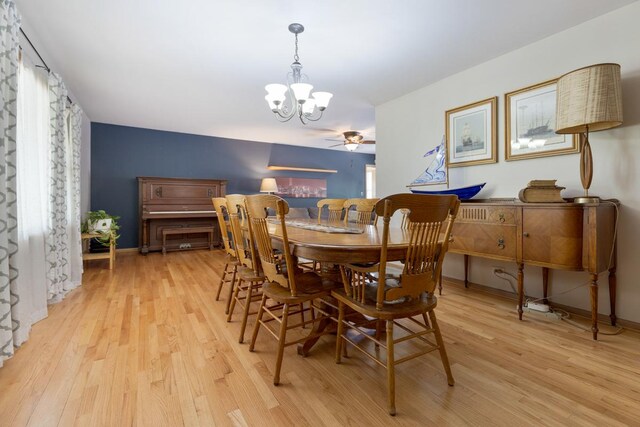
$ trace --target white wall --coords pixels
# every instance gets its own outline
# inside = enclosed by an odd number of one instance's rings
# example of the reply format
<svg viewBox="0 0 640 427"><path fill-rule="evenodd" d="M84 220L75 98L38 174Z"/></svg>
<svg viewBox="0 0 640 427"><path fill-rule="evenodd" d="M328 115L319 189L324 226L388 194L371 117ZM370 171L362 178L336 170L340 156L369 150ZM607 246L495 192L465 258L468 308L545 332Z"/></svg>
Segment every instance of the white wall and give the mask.
<svg viewBox="0 0 640 427"><path fill-rule="evenodd" d="M640 168L640 1L457 74L377 107L376 116L378 195L407 192L406 186L428 166L422 157L425 152L439 143L444 133L444 111L493 96L498 96L498 163L450 169L451 187L487 182L485 189L476 197L514 197L532 179L558 179L558 184L567 188L562 194L566 197L581 195L582 189L579 178L578 154L509 162L504 162L504 93L554 78L579 67L602 62L621 63L624 117L624 125L615 129L590 134L594 160L594 178L590 193L606 198L618 198L622 203L619 226L617 315L621 318L640 323ZM551 271L550 293L569 292L552 299L558 303L589 310L588 275L582 272L565 272ZM499 265L511 272L516 273L516 265L472 257L470 272L472 282L508 290L506 283L492 275L491 266ZM541 268L525 267L525 290L528 295L541 296ZM443 274L450 277L463 278L462 255L449 254ZM609 314L607 279L604 273L600 278L599 312ZM582 289L569 290L584 283Z"/></svg>

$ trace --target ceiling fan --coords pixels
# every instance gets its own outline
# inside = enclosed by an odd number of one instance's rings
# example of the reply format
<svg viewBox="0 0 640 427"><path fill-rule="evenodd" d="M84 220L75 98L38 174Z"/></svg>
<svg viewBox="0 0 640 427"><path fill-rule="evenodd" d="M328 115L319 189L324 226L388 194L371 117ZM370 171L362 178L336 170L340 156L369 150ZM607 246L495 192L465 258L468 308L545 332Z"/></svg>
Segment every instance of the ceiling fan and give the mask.
<svg viewBox="0 0 640 427"><path fill-rule="evenodd" d="M346 131L342 133L344 137L344 141L340 144L330 146L329 148L343 145L349 151L355 151L359 145L364 144L375 144L375 140L364 140L360 132L356 131ZM328 139L331 140L336 140L334 139Z"/></svg>

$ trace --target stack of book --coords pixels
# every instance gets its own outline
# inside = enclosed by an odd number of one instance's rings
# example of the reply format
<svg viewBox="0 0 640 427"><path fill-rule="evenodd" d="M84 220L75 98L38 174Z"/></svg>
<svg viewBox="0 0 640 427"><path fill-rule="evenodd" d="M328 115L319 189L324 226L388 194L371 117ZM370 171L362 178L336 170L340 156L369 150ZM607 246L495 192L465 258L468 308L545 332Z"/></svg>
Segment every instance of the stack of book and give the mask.
<svg viewBox="0 0 640 427"><path fill-rule="evenodd" d="M555 186L556 180L531 180L525 188L519 191L519 198L522 202L531 203L542 203L565 202L560 193L566 187L560 187L556 185Z"/></svg>

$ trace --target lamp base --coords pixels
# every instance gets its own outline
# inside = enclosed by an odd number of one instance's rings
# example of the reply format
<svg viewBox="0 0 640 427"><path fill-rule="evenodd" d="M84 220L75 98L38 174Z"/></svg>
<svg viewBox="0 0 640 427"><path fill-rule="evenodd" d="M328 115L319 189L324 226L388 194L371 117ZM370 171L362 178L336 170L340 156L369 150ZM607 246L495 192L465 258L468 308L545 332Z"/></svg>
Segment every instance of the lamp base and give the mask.
<svg viewBox="0 0 640 427"><path fill-rule="evenodd" d="M583 196L581 197L576 197L573 199L573 203L582 204L596 204L600 203L600 198L596 196Z"/></svg>

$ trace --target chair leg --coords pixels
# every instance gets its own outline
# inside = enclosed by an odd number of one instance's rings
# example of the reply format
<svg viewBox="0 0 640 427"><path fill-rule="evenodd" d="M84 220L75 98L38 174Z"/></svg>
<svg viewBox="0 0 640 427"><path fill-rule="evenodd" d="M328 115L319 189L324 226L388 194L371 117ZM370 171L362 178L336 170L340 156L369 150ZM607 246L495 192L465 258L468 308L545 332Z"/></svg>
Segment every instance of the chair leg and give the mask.
<svg viewBox="0 0 640 427"><path fill-rule="evenodd" d="M442 363L444 367L447 377L447 381L450 386L453 386L455 383L452 373L450 365L440 330L436 320L435 312L430 310L429 315L434 332L435 337L438 345Z"/></svg>
<svg viewBox="0 0 640 427"><path fill-rule="evenodd" d="M289 311L289 304L284 304L279 334L278 343L278 351L277 355L275 371L274 376L274 385L279 385L281 367L283 358L284 349L286 342L286 336L288 319Z"/></svg>
<svg viewBox="0 0 640 427"><path fill-rule="evenodd" d="M395 400L395 371L394 350L393 327L393 320L386 320L386 332L387 354L387 366L388 388L388 409L390 415L396 415Z"/></svg>
<svg viewBox="0 0 640 427"><path fill-rule="evenodd" d="M344 317L344 303L340 302L339 301L339 305L338 324L336 338L336 347L335 360L337 364L341 363L342 347L344 344L342 336L344 332L344 323L343 325Z"/></svg>
<svg viewBox="0 0 640 427"><path fill-rule="evenodd" d="M254 282L249 280L248 287L246 294L245 305L243 315L239 339L239 343L243 343L245 331L249 314L253 294Z"/></svg>
<svg viewBox="0 0 640 427"><path fill-rule="evenodd" d="M304 303L300 303L300 313L302 325L303 330L304 329L306 329L306 325L304 311Z"/></svg>
<svg viewBox="0 0 640 427"><path fill-rule="evenodd" d="M250 344L249 351L254 351L255 344L257 337L261 324L262 317L264 313L264 308L267 298L267 296L263 294L260 305L257 315L252 335L251 343Z"/></svg>
<svg viewBox="0 0 640 427"><path fill-rule="evenodd" d="M229 272L230 263L226 262L223 271L218 287L215 300L218 301L221 293L221 291L225 282L225 278Z"/></svg>
<svg viewBox="0 0 640 427"><path fill-rule="evenodd" d="M236 303L239 297L239 292L240 292L243 281L240 277L236 286L232 297L231 300L230 306L228 311L227 322L231 322Z"/></svg>
<svg viewBox="0 0 640 427"><path fill-rule="evenodd" d="M228 295L225 308L225 314L228 314L229 312L231 302L234 291L234 288L236 284L237 266L235 264L232 272L232 276L228 293Z"/></svg>

